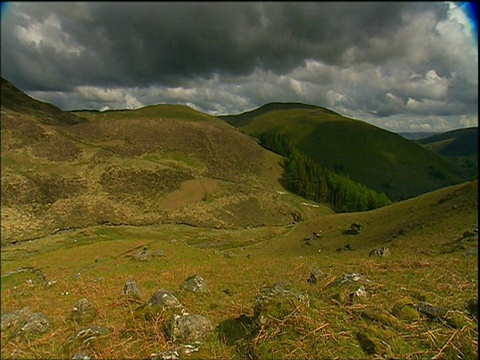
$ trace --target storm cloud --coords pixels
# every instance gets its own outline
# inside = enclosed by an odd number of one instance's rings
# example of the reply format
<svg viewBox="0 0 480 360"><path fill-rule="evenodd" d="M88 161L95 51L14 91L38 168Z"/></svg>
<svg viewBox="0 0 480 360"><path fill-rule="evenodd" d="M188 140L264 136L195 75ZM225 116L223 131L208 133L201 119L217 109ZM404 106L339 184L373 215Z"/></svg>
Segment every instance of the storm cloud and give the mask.
<svg viewBox="0 0 480 360"><path fill-rule="evenodd" d="M132 108L161 103L182 103L211 114L230 114L243 112L272 101L296 101L319 105L391 130L446 130L478 124L478 50L475 36L462 10L457 4L408 2L336 3L314 2L181 2L27 3L9 3L2 17L1 50L2 76L30 95L66 109L84 109Z"/></svg>

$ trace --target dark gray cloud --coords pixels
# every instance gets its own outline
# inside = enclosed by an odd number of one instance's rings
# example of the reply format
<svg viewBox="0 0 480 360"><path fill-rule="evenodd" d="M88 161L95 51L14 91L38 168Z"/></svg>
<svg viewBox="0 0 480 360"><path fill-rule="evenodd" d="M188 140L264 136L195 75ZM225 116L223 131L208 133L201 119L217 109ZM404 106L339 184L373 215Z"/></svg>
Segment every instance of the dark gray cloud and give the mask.
<svg viewBox="0 0 480 360"><path fill-rule="evenodd" d="M200 110L213 113L241 112L270 101L302 101L324 106L353 115L367 115L367 121L392 116L402 117L439 115L468 116L474 121L478 115L478 51L459 8L446 3L390 2L357 3L290 2L145 2L53 3L11 3L2 19L2 75L26 92L64 108L117 108L125 106L136 107L160 102L187 103Z"/></svg>

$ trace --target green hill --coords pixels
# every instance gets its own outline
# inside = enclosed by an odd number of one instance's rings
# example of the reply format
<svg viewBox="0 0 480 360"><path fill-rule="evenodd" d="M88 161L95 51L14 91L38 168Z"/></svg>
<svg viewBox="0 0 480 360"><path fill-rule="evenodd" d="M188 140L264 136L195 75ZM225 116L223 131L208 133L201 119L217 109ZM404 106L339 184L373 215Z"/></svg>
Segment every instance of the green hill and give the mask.
<svg viewBox="0 0 480 360"><path fill-rule="evenodd" d="M266 225L291 223L295 219L304 218L313 212L333 212L324 206L316 208L303 206L304 199L284 191L278 180L281 176L281 157L260 147L255 140L215 117L198 112L186 106L174 105L158 105L135 110L96 112L80 111L75 115L27 97L9 84L7 89L2 89L2 160L1 167L2 243L32 238L63 229L78 228L106 223L144 225L150 224L177 223L218 228L255 227Z"/></svg>
<svg viewBox="0 0 480 360"><path fill-rule="evenodd" d="M54 105L36 100L25 94L4 78L1 78L1 105L2 111L7 110L13 112L17 112L34 116L40 123L55 125L70 125L84 122L85 120L72 114L63 111Z"/></svg>
<svg viewBox="0 0 480 360"><path fill-rule="evenodd" d="M302 152L324 166L343 174L347 174L352 180L360 182L377 191L386 193L393 200L409 198L436 189L465 181L466 178L461 168L451 161L426 149L418 144L399 135L379 128L361 121L347 118L327 109L309 105L290 103L283 104L273 103L243 114L223 116L221 118L231 124L256 137L266 132L278 132L285 135L292 144Z"/></svg>
<svg viewBox="0 0 480 360"><path fill-rule="evenodd" d="M470 179L478 177L478 127L470 127L472 128L459 129L436 135L416 141L420 144L430 150L446 157L456 162L464 171Z"/></svg>

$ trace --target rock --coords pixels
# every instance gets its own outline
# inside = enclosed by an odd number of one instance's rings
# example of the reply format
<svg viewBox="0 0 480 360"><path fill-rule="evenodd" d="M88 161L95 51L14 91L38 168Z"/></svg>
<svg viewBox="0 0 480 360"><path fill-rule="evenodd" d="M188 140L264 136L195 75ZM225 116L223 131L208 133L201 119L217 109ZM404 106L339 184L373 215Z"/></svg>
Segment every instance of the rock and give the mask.
<svg viewBox="0 0 480 360"><path fill-rule="evenodd" d="M76 352L72 358L72 360L91 360L91 357L87 354L83 352Z"/></svg>
<svg viewBox="0 0 480 360"><path fill-rule="evenodd" d="M143 250L134 254L133 257L134 260L142 262L146 262L151 260L152 256L151 252L145 249L143 249Z"/></svg>
<svg viewBox="0 0 480 360"><path fill-rule="evenodd" d="M81 325L85 325L91 323L95 318L97 314L97 310L95 306L92 302L85 298L83 298L76 303L73 308L71 312L70 318L76 322Z"/></svg>
<svg viewBox="0 0 480 360"><path fill-rule="evenodd" d="M261 325L265 325L270 318L273 318L279 320L290 314L300 306L309 305L309 296L292 288L289 281L281 281L276 283L271 287L265 287L261 288L255 300L254 313L254 320Z"/></svg>
<svg viewBox="0 0 480 360"><path fill-rule="evenodd" d="M158 307L162 309L178 309L183 308L183 306L176 297L169 292L164 289L160 289L150 299L148 303L149 307Z"/></svg>
<svg viewBox="0 0 480 360"><path fill-rule="evenodd" d="M373 323L380 323L388 327L391 327L400 330L404 329L403 323L396 317L386 310L382 308L376 307L368 308L363 311L361 317Z"/></svg>
<svg viewBox="0 0 480 360"><path fill-rule="evenodd" d="M196 274L187 278L184 283L180 286L180 290L184 290L193 292L198 293L204 293L208 292L208 288L204 280L200 275Z"/></svg>
<svg viewBox="0 0 480 360"><path fill-rule="evenodd" d="M243 338L249 337L252 333L255 328L255 324L252 318L242 314L240 317L233 319L226 320L222 322L217 326L216 331L217 331L219 340L230 346L232 346L238 341Z"/></svg>
<svg viewBox="0 0 480 360"><path fill-rule="evenodd" d="M464 254L467 256L471 256L478 255L478 246L475 246L465 251Z"/></svg>
<svg viewBox="0 0 480 360"><path fill-rule="evenodd" d="M190 343L200 341L210 332L213 330L213 326L208 318L200 314L184 315L173 314L168 323L166 329L166 334L169 340L174 341L179 341L183 343Z"/></svg>
<svg viewBox="0 0 480 360"><path fill-rule="evenodd" d="M349 273L342 276L336 278L329 286L329 287L340 286L348 284L357 283L370 283L370 280L359 274L355 273Z"/></svg>
<svg viewBox="0 0 480 360"><path fill-rule="evenodd" d="M143 294L138 287L135 281L133 280L128 280L124 285L121 294L122 295L134 298L135 299L143 299L144 295Z"/></svg>
<svg viewBox="0 0 480 360"><path fill-rule="evenodd" d="M356 336L358 341L363 350L369 355L372 355L379 354L383 346L380 340L372 336L366 332L365 331L361 331L356 334Z"/></svg>
<svg viewBox="0 0 480 360"><path fill-rule="evenodd" d="M72 338L68 341L67 345L73 348L83 345L89 344L95 341L95 342L109 335L112 331L111 329L101 326L94 325L86 327L80 329L73 334Z"/></svg>
<svg viewBox="0 0 480 360"><path fill-rule="evenodd" d="M356 304L367 298L367 293L364 286L363 285L349 295L349 299L351 305Z"/></svg>
<svg viewBox="0 0 480 360"><path fill-rule="evenodd" d="M448 311L446 308L438 307L432 305L428 303L422 301L418 302L418 303L416 307L419 312L426 315L431 318L440 318L444 317L447 313Z"/></svg>
<svg viewBox="0 0 480 360"><path fill-rule="evenodd" d="M351 246L350 244L346 244L345 246L338 248L337 247L337 251L352 251L354 250Z"/></svg>
<svg viewBox="0 0 480 360"><path fill-rule="evenodd" d="M307 280L307 282L311 284L315 284L319 278L324 277L325 277L325 274L320 270L314 267L310 267L310 276Z"/></svg>
<svg viewBox="0 0 480 360"><path fill-rule="evenodd" d="M50 321L44 314L40 312L35 312L37 313L32 314L28 319L19 329L14 332L14 337L20 336L21 337L25 337L30 335L34 335L41 334L45 333L50 326L51 325Z"/></svg>
<svg viewBox="0 0 480 360"><path fill-rule="evenodd" d="M472 298L466 302L465 305L466 310L467 310L472 317L478 317L478 299ZM3 321L3 316L2 318L2 323Z"/></svg>
<svg viewBox="0 0 480 360"><path fill-rule="evenodd" d="M372 249L374 250L370 251L369 256L375 256L386 257L390 255L390 251L389 248L385 247L384 247L377 249Z"/></svg>
<svg viewBox="0 0 480 360"><path fill-rule="evenodd" d="M362 225L356 223L352 223L354 224L351 224L350 228L344 231L343 234L350 235L356 235L360 234L360 232Z"/></svg>
<svg viewBox="0 0 480 360"><path fill-rule="evenodd" d="M178 351L176 350L167 350L160 353L155 353L150 355L150 360L178 360L180 359L180 355Z"/></svg>
<svg viewBox="0 0 480 360"><path fill-rule="evenodd" d="M1 331L4 331L9 329L17 325L17 324L21 324L25 322L32 314L32 313L29 307L27 306L20 310L14 311L15 312L6 313L1 316Z"/></svg>
<svg viewBox="0 0 480 360"><path fill-rule="evenodd" d="M407 297L403 297L398 300L394 305L392 311L393 315L394 315L398 318L407 322L411 322L415 321L419 319L419 314L414 303L411 299Z"/></svg>

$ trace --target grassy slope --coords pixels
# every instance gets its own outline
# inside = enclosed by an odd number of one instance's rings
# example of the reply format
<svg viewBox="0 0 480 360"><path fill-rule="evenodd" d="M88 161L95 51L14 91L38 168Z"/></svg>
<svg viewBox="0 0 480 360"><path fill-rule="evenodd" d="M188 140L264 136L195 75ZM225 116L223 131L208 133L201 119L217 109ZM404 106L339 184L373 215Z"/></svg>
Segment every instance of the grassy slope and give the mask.
<svg viewBox="0 0 480 360"><path fill-rule="evenodd" d="M117 224L144 224L183 223L198 226L227 227L258 226L264 224L284 224L292 221L291 213L298 213L304 217L316 211L331 213L329 208L303 208L300 204L303 200L290 194L282 195L278 179L281 175L280 157L260 147L255 140L215 117L206 115L185 106L159 105L133 111L77 112L82 117L78 124L58 126L51 123L39 121L39 117L31 114L30 110L40 106L30 99L31 104L21 112L2 107L2 243L23 240L43 236L59 229L88 226L109 222ZM55 114L61 118L64 114L57 109ZM24 97L18 92L20 100Z"/></svg>
<svg viewBox="0 0 480 360"><path fill-rule="evenodd" d="M44 334L25 343L8 337L9 332L2 332L2 359L21 354L26 358L71 358L76 350L64 346L80 325L68 319L73 306L81 297L89 298L99 310L95 324L111 328L114 332L85 351L97 358L142 358L178 346L166 340L160 323L132 318L132 312L140 303L124 303L119 295L125 281L133 278L147 299L162 287L174 293L191 314L200 313L208 317L215 326L243 315L252 316L255 296L261 287L286 279L309 296L309 306L299 308L289 316L263 329L251 339L251 351L260 358L343 358L360 359L369 358L359 345L357 334L361 331L381 337L389 349L387 354L394 358L430 358L441 353L446 358L477 358L477 326L464 311L464 302L478 295L477 256L465 256L464 251L478 244L478 237L473 242L460 242L463 232L478 227L478 182L443 189L387 207L364 213L328 215L315 217L294 227L265 227L253 229L219 230L172 225L156 227L92 227L64 232L37 240L2 248L2 276L25 265L38 267L45 273L47 281L57 281L46 289L32 273L2 277L2 314L29 305L32 311L43 311L52 321L52 327ZM450 310L462 325L456 329L439 320L430 320L423 316L414 321L400 321L395 325L368 320L364 312L382 309L391 315L395 303L405 296L414 302L422 299ZM202 358L235 359L245 357L245 348L239 343L229 346L220 341L215 331L201 344ZM359 287L325 288L334 278L355 271L372 281L366 285L368 296L358 303L348 304L348 293ZM183 281L192 274L201 274L210 290L208 295L186 293L178 290ZM136 262L125 255L146 247L151 251L162 250L167 257L153 259L149 262ZM368 251L386 243L392 251L390 258L368 258ZM361 235L351 236L341 234L353 221L363 225ZM306 283L312 266L326 274L313 285ZM308 247L302 239L313 231L321 231L323 236ZM336 252L344 244L349 242L356 251ZM33 280L33 286L27 285L28 278Z"/></svg>
<svg viewBox="0 0 480 360"><path fill-rule="evenodd" d="M460 129L433 136L416 141L428 149L439 154L449 158L456 162L464 171L470 179L477 178L478 176L478 127L471 127L473 128Z"/></svg>
<svg viewBox="0 0 480 360"><path fill-rule="evenodd" d="M324 108L298 108L293 104L286 108L278 110L278 106L274 104L245 114L222 117L228 122L255 136L267 130L277 130L283 133L302 151L324 165L347 174L354 180L361 182L379 191L387 193L392 199L407 198L462 181L462 171L458 166L446 159L423 148L417 144L398 135L357 120L349 119ZM445 179L438 178L438 174L443 174ZM430 174L436 173L437 177Z"/></svg>

